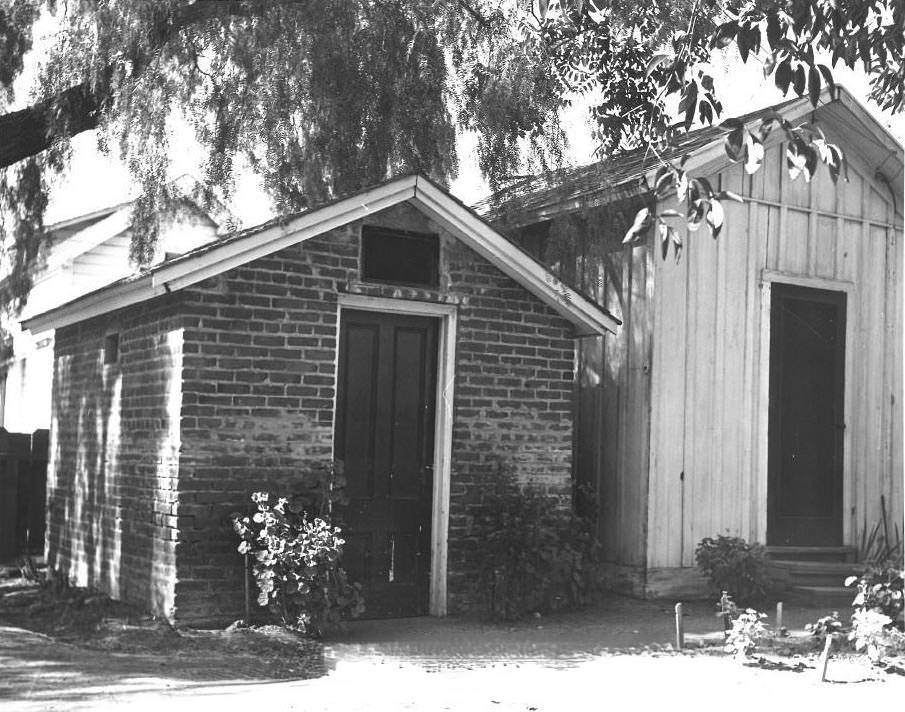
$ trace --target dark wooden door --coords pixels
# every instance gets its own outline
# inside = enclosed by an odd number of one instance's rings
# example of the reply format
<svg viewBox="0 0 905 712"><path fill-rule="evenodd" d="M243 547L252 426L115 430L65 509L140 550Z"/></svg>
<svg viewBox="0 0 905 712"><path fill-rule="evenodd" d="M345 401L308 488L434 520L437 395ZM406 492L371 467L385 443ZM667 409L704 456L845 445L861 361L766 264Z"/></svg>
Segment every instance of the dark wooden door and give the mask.
<svg viewBox="0 0 905 712"><path fill-rule="evenodd" d="M430 558L437 350L437 320L426 317L346 310L342 311L339 352L339 384L336 420L336 452L345 469L349 504L337 511L345 533L344 565L354 580L362 582L367 617L397 617L428 614Z"/></svg>
<svg viewBox="0 0 905 712"><path fill-rule="evenodd" d="M775 284L772 289L771 329L768 512L768 544L783 546L837 546L842 544L844 359L845 345L846 294L839 292Z"/></svg>

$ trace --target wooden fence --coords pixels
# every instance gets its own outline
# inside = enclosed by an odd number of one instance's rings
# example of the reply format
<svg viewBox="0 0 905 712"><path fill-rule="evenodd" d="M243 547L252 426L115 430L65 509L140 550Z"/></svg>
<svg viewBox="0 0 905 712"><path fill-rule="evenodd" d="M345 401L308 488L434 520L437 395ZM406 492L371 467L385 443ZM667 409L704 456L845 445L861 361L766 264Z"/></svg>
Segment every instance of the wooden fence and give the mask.
<svg viewBox="0 0 905 712"><path fill-rule="evenodd" d="M48 430L38 430L31 434L10 433L0 427L0 563L9 562L23 554L43 554L45 526L45 499L48 452Z"/></svg>

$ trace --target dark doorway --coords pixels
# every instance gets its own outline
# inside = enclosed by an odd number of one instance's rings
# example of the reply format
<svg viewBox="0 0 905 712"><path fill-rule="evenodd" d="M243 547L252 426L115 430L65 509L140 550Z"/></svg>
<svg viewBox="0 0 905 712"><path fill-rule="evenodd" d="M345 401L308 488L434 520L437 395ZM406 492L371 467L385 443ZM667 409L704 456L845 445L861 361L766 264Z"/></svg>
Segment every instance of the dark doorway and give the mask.
<svg viewBox="0 0 905 712"><path fill-rule="evenodd" d="M44 550L46 477L48 454L48 430L37 430L32 434L13 434L0 427L0 563L8 563L23 555L42 555Z"/></svg>
<svg viewBox="0 0 905 712"><path fill-rule="evenodd" d="M363 584L367 617L398 617L428 614L429 601L430 555L432 504L438 320L434 318L343 309L341 319L339 353L339 379L335 437L336 456L344 463L349 504L338 512L343 521L346 543L343 563L353 578Z"/></svg>
<svg viewBox="0 0 905 712"><path fill-rule="evenodd" d="M845 293L774 283L772 290L770 366L768 514L768 544L779 546L837 546L842 544L844 381L846 298Z"/></svg>

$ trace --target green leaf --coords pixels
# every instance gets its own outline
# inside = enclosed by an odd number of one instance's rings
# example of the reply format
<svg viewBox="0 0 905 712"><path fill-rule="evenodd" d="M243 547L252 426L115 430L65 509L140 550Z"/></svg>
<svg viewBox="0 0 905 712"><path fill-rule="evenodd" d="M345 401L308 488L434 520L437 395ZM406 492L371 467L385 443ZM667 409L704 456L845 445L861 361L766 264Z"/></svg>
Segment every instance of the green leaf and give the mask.
<svg viewBox="0 0 905 712"><path fill-rule="evenodd" d="M807 145L804 150L805 159L805 173L806 181L810 182L815 174L819 163L819 158L817 150L813 146Z"/></svg>
<svg viewBox="0 0 905 712"><path fill-rule="evenodd" d="M799 65L794 72L794 90L796 94L800 96L804 94L806 86L806 74L804 65Z"/></svg>
<svg viewBox="0 0 905 712"><path fill-rule="evenodd" d="M790 142L786 151L787 163L787 169L792 180L796 179L804 169L808 159L798 149L795 142Z"/></svg>
<svg viewBox="0 0 905 712"><path fill-rule="evenodd" d="M745 169L746 173L751 174L755 173L761 167L765 154L765 150L763 144L759 139L749 132L746 138L746 156Z"/></svg>
<svg viewBox="0 0 905 712"><path fill-rule="evenodd" d="M697 107L698 91L698 86L696 81L692 80L685 86L679 106L679 113L685 113L684 124L686 130L690 128L694 120L695 111Z"/></svg>
<svg viewBox="0 0 905 712"><path fill-rule="evenodd" d="M830 87L831 91L835 91L835 81L831 69L824 64L816 65L823 78L826 85Z"/></svg>
<svg viewBox="0 0 905 712"><path fill-rule="evenodd" d="M664 53L655 53L648 62L645 69L645 77L648 77L661 66L671 59L671 55Z"/></svg>
<svg viewBox="0 0 905 712"><path fill-rule="evenodd" d="M548 12L549 0L535 0L535 13L542 22L546 17Z"/></svg>
<svg viewBox="0 0 905 712"><path fill-rule="evenodd" d="M643 206L637 213L632 225L627 232L622 242L625 244L632 242L649 227L651 219L649 208Z"/></svg>
<svg viewBox="0 0 905 712"><path fill-rule="evenodd" d="M714 238L718 237L723 226L725 217L723 208L721 204L718 200L710 200L710 207L707 213L707 221L710 227L712 237Z"/></svg>
<svg viewBox="0 0 905 712"><path fill-rule="evenodd" d="M821 75L819 71L815 66L811 66L809 70L809 76L808 80L809 84L809 96L812 106L816 107L819 100L821 88Z"/></svg>
<svg viewBox="0 0 905 712"><path fill-rule="evenodd" d="M677 202L681 202L685 200L687 196L689 185L687 173L683 170L678 171L679 175L677 186Z"/></svg>
<svg viewBox="0 0 905 712"><path fill-rule="evenodd" d="M700 227L705 215L705 201L699 199L692 202L687 213L687 226L690 231L695 231Z"/></svg>
<svg viewBox="0 0 905 712"><path fill-rule="evenodd" d="M730 44L738 32L739 28L738 24L735 20L731 20L721 25L720 25L714 33L711 42L711 47L724 48Z"/></svg>
<svg viewBox="0 0 905 712"><path fill-rule="evenodd" d="M660 222L658 224L658 229L661 245L661 253L663 261L667 258L670 243L669 236L669 227L666 223Z"/></svg>
<svg viewBox="0 0 905 712"><path fill-rule="evenodd" d="M747 62L747 59L750 52L754 52L755 54L759 51L761 42L761 34L760 29L756 26L749 26L740 30L738 34L737 40L741 57L743 62Z"/></svg>
<svg viewBox="0 0 905 712"><path fill-rule="evenodd" d="M671 238L673 242L676 259L677 264L680 259L683 247L683 243L682 238L678 231L670 226L669 229Z"/></svg>
<svg viewBox="0 0 905 712"><path fill-rule="evenodd" d="M781 37L781 27L778 15L774 11L767 16L767 38L771 49L776 49Z"/></svg>
<svg viewBox="0 0 905 712"><path fill-rule="evenodd" d="M700 177L692 179L695 184L698 185L706 197L710 197L713 193L712 185L709 180L705 177Z"/></svg>
<svg viewBox="0 0 905 712"><path fill-rule="evenodd" d="M655 181L654 188L654 192L658 194L662 191L666 190L673 180L674 176L667 166L661 168L662 173L658 171L658 175Z"/></svg>
<svg viewBox="0 0 905 712"><path fill-rule="evenodd" d="M780 91L785 95L787 93L789 85L791 81L792 73L790 61L787 59L777 65L775 72L775 84Z"/></svg>
<svg viewBox="0 0 905 712"><path fill-rule="evenodd" d="M718 199L728 199L740 203L744 203L743 197L731 191L726 190L722 190L717 193L715 197Z"/></svg>

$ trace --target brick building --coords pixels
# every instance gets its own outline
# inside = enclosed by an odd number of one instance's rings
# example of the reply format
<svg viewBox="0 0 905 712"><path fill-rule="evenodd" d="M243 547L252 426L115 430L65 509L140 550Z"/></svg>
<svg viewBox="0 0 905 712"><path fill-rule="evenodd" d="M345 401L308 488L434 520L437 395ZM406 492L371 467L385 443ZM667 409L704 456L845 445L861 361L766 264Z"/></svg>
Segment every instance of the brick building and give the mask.
<svg viewBox="0 0 905 712"><path fill-rule="evenodd" d="M222 620L241 615L242 567L228 513L248 508L252 490L290 491L302 472L336 458L344 461L352 504L345 564L362 579L378 614L440 614L463 607L474 560L470 552L470 509L503 467L557 496L571 491L575 337L616 330L618 320L564 284L443 191L422 177L405 177L311 211L272 222L201 248L27 320L29 330L56 328L48 497L47 562L79 585L92 586L182 624Z"/></svg>

